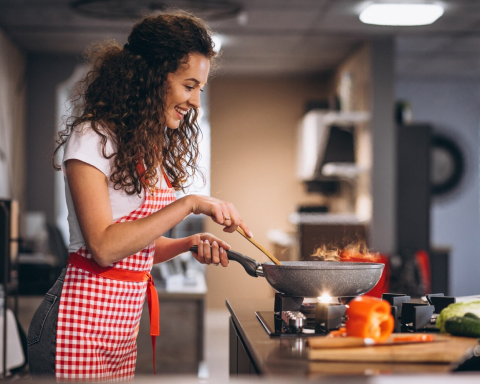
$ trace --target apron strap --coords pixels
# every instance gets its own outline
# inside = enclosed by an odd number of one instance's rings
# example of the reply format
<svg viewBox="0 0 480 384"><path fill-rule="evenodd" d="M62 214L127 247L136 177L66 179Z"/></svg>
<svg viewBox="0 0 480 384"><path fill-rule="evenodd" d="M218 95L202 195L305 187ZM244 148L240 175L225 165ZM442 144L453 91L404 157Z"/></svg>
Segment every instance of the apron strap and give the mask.
<svg viewBox="0 0 480 384"><path fill-rule="evenodd" d="M171 183L164 170L162 168L163 175L166 181L168 186L170 187L168 188L173 188Z"/></svg>
<svg viewBox="0 0 480 384"><path fill-rule="evenodd" d="M145 181L144 175L146 171L145 166L142 160L140 158L137 162L136 167L137 171L141 178L141 180L144 184L146 180ZM165 180L169 188L172 188L172 185L164 170L162 169L162 173Z"/></svg>
<svg viewBox="0 0 480 384"><path fill-rule="evenodd" d="M154 283L152 275L148 272L127 270L111 267L102 267L92 258L87 258L83 257L77 253L70 253L68 261L71 265L99 276L118 281L137 282L147 282L147 289L146 291L150 322L150 333L152 341L153 357L153 366L154 374L156 374L155 365L155 353L156 337L160 335L160 313L158 295Z"/></svg>

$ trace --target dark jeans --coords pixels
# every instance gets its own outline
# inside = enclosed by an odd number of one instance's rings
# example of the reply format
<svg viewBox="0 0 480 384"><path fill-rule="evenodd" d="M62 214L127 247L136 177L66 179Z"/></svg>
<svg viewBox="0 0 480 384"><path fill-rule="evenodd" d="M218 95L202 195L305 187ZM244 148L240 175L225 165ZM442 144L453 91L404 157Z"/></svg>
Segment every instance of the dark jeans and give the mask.
<svg viewBox="0 0 480 384"><path fill-rule="evenodd" d="M44 299L35 313L33 317L29 328L27 340L29 365L32 377L55 377L55 362L57 322L60 299L66 272L64 268L61 274L54 285L46 294Z"/></svg>

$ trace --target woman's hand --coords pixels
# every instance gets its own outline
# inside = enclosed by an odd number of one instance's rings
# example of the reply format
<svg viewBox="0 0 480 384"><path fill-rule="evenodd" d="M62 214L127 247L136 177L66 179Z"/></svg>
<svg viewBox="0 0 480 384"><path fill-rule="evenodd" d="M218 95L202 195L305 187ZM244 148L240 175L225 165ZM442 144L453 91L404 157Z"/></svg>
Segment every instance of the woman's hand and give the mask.
<svg viewBox="0 0 480 384"><path fill-rule="evenodd" d="M199 195L190 195L186 197L191 205L191 212L194 214L204 214L211 217L214 222L215 222L226 227L222 230L225 232L234 232L240 226L247 236L251 237L253 236L247 225L243 221L240 215L232 203L223 201L215 198Z"/></svg>
<svg viewBox="0 0 480 384"><path fill-rule="evenodd" d="M191 246L196 245L198 246L198 252L193 254L196 260L202 264L212 264L216 265L220 264L224 267L228 267L229 261L227 255L225 251L231 248L229 244L211 234L207 233L201 233L191 236L190 235Z"/></svg>

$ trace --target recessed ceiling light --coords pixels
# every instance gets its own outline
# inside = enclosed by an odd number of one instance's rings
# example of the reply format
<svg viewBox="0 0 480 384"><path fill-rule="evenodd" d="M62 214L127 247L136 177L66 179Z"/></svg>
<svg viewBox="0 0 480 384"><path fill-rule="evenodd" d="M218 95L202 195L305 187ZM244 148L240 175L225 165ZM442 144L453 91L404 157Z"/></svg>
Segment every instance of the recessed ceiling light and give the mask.
<svg viewBox="0 0 480 384"><path fill-rule="evenodd" d="M431 24L444 14L443 8L440 4L412 3L408 4L402 3L375 3L370 5L362 11L359 17L362 22L368 24L382 25L399 26L414 26Z"/></svg>

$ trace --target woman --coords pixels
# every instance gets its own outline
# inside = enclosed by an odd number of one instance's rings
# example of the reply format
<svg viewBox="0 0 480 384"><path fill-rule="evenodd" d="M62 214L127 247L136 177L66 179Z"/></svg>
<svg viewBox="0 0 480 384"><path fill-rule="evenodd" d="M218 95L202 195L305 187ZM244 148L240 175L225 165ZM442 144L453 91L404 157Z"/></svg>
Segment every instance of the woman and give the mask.
<svg viewBox="0 0 480 384"><path fill-rule="evenodd" d="M205 214L218 224L225 226L224 231L232 232L239 226L250 235L249 229L233 205L210 197L191 195L175 200L175 193L196 170L199 128L196 122L200 101L200 93L207 82L211 61L215 56L209 32L200 19L184 13L148 17L134 26L127 43L122 49L114 41L92 50L90 57L93 67L82 83L79 92L82 102L80 115L70 119L66 129L61 133L58 148L65 146L62 168L65 176L70 239L68 267L49 292L32 320L28 337L30 367L33 375L55 375L58 380L82 380L99 381L128 380L133 378L136 358L136 337L146 290L151 308L151 331L153 343L159 332L157 298L149 272L153 263L165 262L198 244L198 254L193 255L200 263L229 265L225 251L230 245L213 235L204 233L180 239L169 239L161 236L190 214Z"/></svg>

